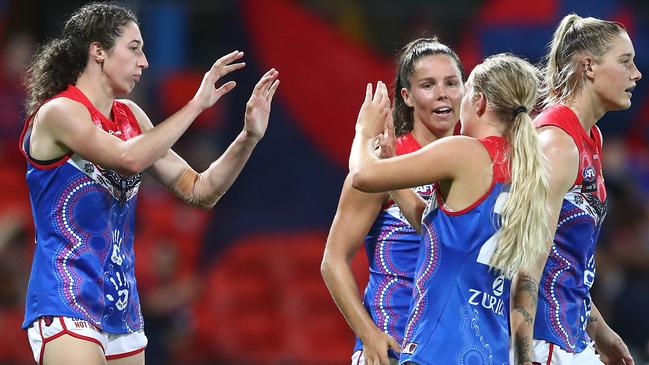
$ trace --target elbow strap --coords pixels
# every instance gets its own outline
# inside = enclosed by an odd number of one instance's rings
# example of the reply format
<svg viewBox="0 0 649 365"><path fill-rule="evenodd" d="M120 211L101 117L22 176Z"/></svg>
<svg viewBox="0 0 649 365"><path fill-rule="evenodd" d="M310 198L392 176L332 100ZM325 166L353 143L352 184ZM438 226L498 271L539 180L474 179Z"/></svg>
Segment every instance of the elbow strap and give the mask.
<svg viewBox="0 0 649 365"><path fill-rule="evenodd" d="M197 183L200 177L198 173L191 168L186 168L173 185L171 189L176 195L184 201L191 204L203 207L213 207L219 199L220 197L224 195L224 192L216 191L206 194L198 194Z"/></svg>

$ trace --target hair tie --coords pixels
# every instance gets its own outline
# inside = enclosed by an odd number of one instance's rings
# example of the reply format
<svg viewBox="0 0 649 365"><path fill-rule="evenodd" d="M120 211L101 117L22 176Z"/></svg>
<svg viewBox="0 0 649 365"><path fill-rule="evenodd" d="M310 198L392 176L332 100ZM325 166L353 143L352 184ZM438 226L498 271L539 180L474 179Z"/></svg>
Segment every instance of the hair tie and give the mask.
<svg viewBox="0 0 649 365"><path fill-rule="evenodd" d="M513 109L513 117L515 117L520 113L527 113L527 111L528 111L526 107L521 105Z"/></svg>

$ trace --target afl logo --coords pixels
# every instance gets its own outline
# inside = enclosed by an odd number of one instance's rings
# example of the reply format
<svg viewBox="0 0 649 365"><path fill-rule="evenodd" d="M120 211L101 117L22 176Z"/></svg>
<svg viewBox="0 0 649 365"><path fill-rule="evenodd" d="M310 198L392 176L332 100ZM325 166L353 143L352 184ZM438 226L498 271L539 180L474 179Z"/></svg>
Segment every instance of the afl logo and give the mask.
<svg viewBox="0 0 649 365"><path fill-rule="evenodd" d="M494 281L492 285L493 294L496 296L500 296L503 294L504 284L504 276L500 275Z"/></svg>
<svg viewBox="0 0 649 365"><path fill-rule="evenodd" d="M583 176L583 180L589 183L591 183L595 181L596 173L595 175L595 170L592 166L588 166L588 167L584 169L582 174Z"/></svg>

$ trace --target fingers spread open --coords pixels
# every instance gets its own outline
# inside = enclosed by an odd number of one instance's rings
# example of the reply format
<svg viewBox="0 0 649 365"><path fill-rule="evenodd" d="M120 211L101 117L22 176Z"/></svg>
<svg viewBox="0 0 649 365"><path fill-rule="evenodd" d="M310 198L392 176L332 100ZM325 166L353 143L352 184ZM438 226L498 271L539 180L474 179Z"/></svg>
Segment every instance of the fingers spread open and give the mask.
<svg viewBox="0 0 649 365"><path fill-rule="evenodd" d="M370 83L368 83L366 87L366 93L364 102L370 102L372 99L372 84Z"/></svg>
<svg viewBox="0 0 649 365"><path fill-rule="evenodd" d="M380 99L381 104L385 105L385 106L389 107L390 99L389 101L388 91L386 86L385 83L381 82L380 95L381 93L381 101Z"/></svg>
<svg viewBox="0 0 649 365"><path fill-rule="evenodd" d="M266 97L269 102L272 101L274 95L280 83L280 80L276 78L270 88Z"/></svg>
<svg viewBox="0 0 649 365"><path fill-rule="evenodd" d="M243 57L244 53L240 51L236 50L219 58L213 65L212 68L218 67L229 64Z"/></svg>
<svg viewBox="0 0 649 365"><path fill-rule="evenodd" d="M382 82L378 80L377 84L372 101L372 102L376 103L380 103L381 101L382 96L381 87Z"/></svg>
<svg viewBox="0 0 649 365"><path fill-rule="evenodd" d="M277 78L278 72L273 68L265 73L255 86L253 90L253 94L259 96L265 96L273 80Z"/></svg>
<svg viewBox="0 0 649 365"><path fill-rule="evenodd" d="M238 70L244 67L245 67L246 63L244 62L240 62L242 63L238 63L227 65L223 67L222 68L219 73L219 77L227 74L236 70Z"/></svg>
<svg viewBox="0 0 649 365"><path fill-rule="evenodd" d="M244 53L240 51L234 51L220 58L212 65L211 69L207 73L208 78L207 80L211 83L215 83L222 76L227 74L231 72L245 67L245 62L237 63L232 65L231 63L243 57Z"/></svg>
<svg viewBox="0 0 649 365"><path fill-rule="evenodd" d="M219 96L220 97L224 95L236 87L236 82L234 81L229 81L217 89L217 92Z"/></svg>

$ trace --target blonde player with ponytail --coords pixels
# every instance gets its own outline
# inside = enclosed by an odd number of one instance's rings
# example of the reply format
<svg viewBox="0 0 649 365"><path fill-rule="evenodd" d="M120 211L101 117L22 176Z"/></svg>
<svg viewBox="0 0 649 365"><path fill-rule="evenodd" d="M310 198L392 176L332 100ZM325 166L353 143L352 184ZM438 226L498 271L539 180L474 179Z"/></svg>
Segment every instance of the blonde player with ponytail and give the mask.
<svg viewBox="0 0 649 365"><path fill-rule="evenodd" d="M522 267L532 265L543 253L549 234L547 223L546 203L548 188L545 165L535 131L528 113L537 100L538 72L534 66L515 56L502 54L488 58L474 69L465 85L466 91L461 106L462 136L448 137L435 142L409 155L380 160L372 152L374 139L389 121L389 103L385 86L379 81L375 94L369 85L358 119L350 161L350 170L353 186L367 192L391 191L439 181L438 196L422 209L421 202L402 191L393 194L410 220L421 230L422 240L415 278L415 284L400 362L405 364L508 363L509 349L508 311L510 278Z"/></svg>
<svg viewBox="0 0 649 365"><path fill-rule="evenodd" d="M628 109L631 104L631 93L641 75L633 61L635 52L628 34L620 23L593 18L583 18L573 14L563 18L555 32L550 46L545 74L544 110L535 120L542 146L549 163L550 179L550 227L556 232L547 255L541 257L538 264L527 267L518 276L522 295L513 299L512 334L514 341L514 364L576 365L581 364L634 364L633 360L624 342L605 322L592 302L589 292L595 278L595 246L606 211L606 191L602 174L602 136L596 124L608 111Z"/></svg>

